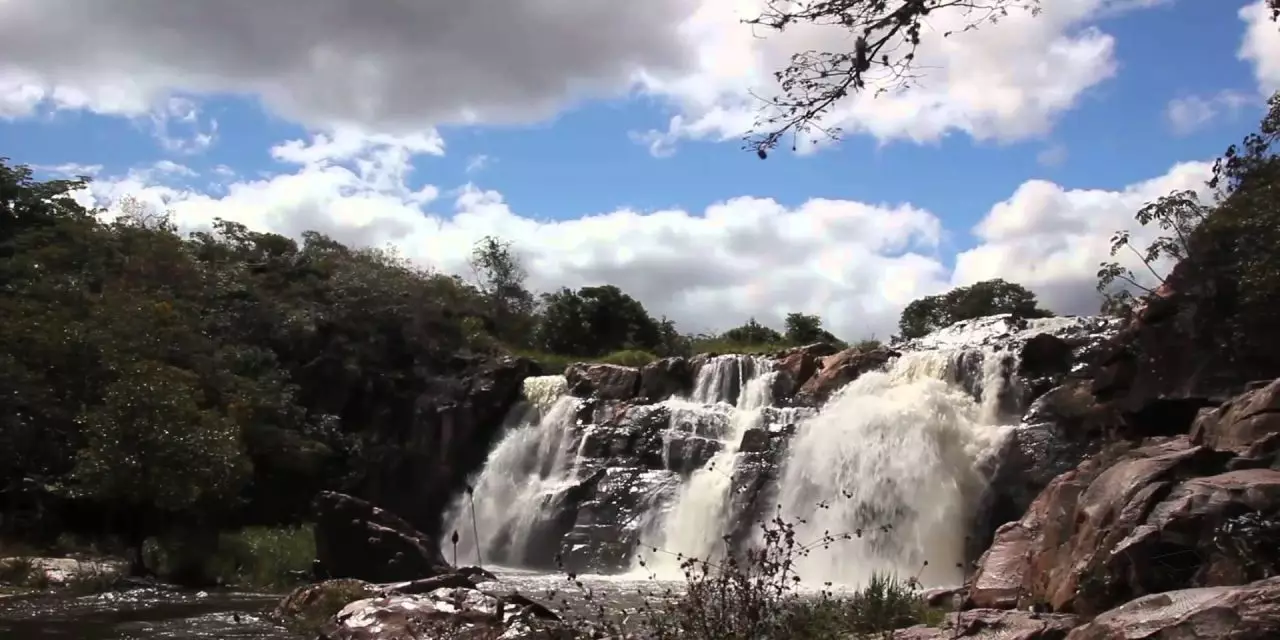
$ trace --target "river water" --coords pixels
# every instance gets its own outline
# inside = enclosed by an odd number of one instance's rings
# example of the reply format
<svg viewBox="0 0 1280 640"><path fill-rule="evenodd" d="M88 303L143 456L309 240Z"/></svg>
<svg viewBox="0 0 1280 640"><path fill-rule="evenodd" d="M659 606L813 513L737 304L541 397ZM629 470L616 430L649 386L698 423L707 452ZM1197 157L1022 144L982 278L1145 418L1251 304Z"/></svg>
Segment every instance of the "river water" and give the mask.
<svg viewBox="0 0 1280 640"><path fill-rule="evenodd" d="M185 640L210 639L239 640L304 640L299 636L270 622L267 615L280 599L282 595L148 588L81 596L59 593L0 597L0 640ZM562 575L498 569L499 582L480 586L497 591L517 591L562 611L583 613L603 603L613 612L634 607L671 584L635 577L582 576L574 583Z"/></svg>

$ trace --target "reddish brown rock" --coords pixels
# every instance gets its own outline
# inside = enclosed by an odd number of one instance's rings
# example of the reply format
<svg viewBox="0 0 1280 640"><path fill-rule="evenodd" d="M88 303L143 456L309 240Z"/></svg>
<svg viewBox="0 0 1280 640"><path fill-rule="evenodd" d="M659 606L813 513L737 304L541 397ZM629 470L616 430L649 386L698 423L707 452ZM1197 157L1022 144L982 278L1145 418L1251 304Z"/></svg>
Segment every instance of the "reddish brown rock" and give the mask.
<svg viewBox="0 0 1280 640"><path fill-rule="evenodd" d="M1080 621L1074 615L1033 613L1024 611L1010 611L987 609L977 609L949 615L944 623L933 627L921 625L895 631L892 637L896 640L946 640L955 638L1014 640L1063 640Z"/></svg>
<svg viewBox="0 0 1280 640"><path fill-rule="evenodd" d="M635 367L607 364L592 364L579 363L568 366L565 373L569 390L572 395L579 397L593 397L605 400L629 400L636 397L640 387L641 371Z"/></svg>
<svg viewBox="0 0 1280 640"><path fill-rule="evenodd" d="M853 347L821 359L818 370L800 387L796 394L797 403L814 406L823 404L837 390L867 372L883 368L889 360L899 355L897 352L884 348L865 350Z"/></svg>
<svg viewBox="0 0 1280 640"><path fill-rule="evenodd" d="M833 345L826 343L818 343L810 345L793 348L778 354L777 370L786 372L797 386L803 385L818 371L822 358L833 355L839 351Z"/></svg>
<svg viewBox="0 0 1280 640"><path fill-rule="evenodd" d="M1067 636L1067 640L1265 640L1280 637L1280 577L1240 586L1187 589L1145 596L1101 614L1089 623L1075 629Z"/></svg>
<svg viewBox="0 0 1280 640"><path fill-rule="evenodd" d="M1247 457L1254 457L1274 452L1280 439L1280 378L1263 386L1240 395L1216 409L1203 411L1196 420L1192 430L1192 442L1217 449L1235 451Z"/></svg>
<svg viewBox="0 0 1280 640"><path fill-rule="evenodd" d="M648 401L657 402L675 395L684 395L693 387L694 371L689 360L679 357L670 357L653 362L641 368L638 396Z"/></svg>

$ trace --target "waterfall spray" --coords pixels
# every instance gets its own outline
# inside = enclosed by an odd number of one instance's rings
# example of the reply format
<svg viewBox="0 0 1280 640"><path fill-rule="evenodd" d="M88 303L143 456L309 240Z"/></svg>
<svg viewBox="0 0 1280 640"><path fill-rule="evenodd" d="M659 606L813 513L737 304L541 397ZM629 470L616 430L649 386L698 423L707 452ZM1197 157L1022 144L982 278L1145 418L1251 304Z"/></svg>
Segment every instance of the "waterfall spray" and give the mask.
<svg viewBox="0 0 1280 640"><path fill-rule="evenodd" d="M474 495L474 489L471 485L467 485L466 490L470 503L471 516L473 527L473 539L479 541L478 525L476 515ZM480 545L476 544L477 567L483 567Z"/></svg>

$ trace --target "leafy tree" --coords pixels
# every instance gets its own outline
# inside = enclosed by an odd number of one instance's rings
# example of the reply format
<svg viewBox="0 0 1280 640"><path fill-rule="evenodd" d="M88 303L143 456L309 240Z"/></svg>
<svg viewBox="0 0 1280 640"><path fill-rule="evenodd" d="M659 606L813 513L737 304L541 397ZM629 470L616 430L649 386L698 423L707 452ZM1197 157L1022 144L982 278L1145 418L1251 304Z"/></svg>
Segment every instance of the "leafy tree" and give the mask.
<svg viewBox="0 0 1280 640"><path fill-rule="evenodd" d="M654 320L641 303L612 285L582 287L576 292L566 288L543 296L539 342L540 348L556 353L587 357L599 356L609 352L626 349L657 351L673 340L674 326Z"/></svg>
<svg viewBox="0 0 1280 640"><path fill-rule="evenodd" d="M1039 307L1035 294L1018 284L998 279L991 279L951 290L945 294L924 297L911 302L902 312L899 324L900 335L904 338L916 338L959 321L991 315L1009 313L1028 318L1047 317L1053 314Z"/></svg>
<svg viewBox="0 0 1280 640"><path fill-rule="evenodd" d="M834 343L838 341L834 335L822 328L822 321L819 316L795 312L788 314L785 320L785 340L793 344L810 344L820 342Z"/></svg>
<svg viewBox="0 0 1280 640"><path fill-rule="evenodd" d="M720 337L727 342L743 345L777 344L783 342L783 336L778 331L757 322L755 318L751 318L745 324L726 331Z"/></svg>
<svg viewBox="0 0 1280 640"><path fill-rule="evenodd" d="M492 236L485 236L474 245L470 261L471 268L476 275L482 295L488 300L496 331L499 337L517 344L525 344L532 326L532 315L535 304L534 296L526 288L527 273L512 248L512 244Z"/></svg>

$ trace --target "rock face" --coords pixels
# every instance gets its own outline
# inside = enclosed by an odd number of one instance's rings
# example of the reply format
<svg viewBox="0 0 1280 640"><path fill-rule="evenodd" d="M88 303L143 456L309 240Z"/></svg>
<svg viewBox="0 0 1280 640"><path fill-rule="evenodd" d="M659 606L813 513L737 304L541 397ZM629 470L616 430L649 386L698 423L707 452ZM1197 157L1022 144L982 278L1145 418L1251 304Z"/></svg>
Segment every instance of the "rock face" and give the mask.
<svg viewBox="0 0 1280 640"><path fill-rule="evenodd" d="M681 357L660 359L641 368L638 397L646 402L657 402L673 396L681 396L687 394L693 387L695 370L689 360Z"/></svg>
<svg viewBox="0 0 1280 640"><path fill-rule="evenodd" d="M567 368L565 373L570 393L576 396L585 398L592 397L604 400L628 400L635 398L640 388L641 371L634 367L606 364L586 364L580 363L571 365Z"/></svg>
<svg viewBox="0 0 1280 640"><path fill-rule="evenodd" d="M1271 460L1238 458L1237 450L1254 451L1230 435L1249 432L1260 407L1268 406L1272 385L1242 396L1217 411L1205 412L1196 423L1196 437L1160 438L1138 447L1121 442L1054 479L1018 522L1001 526L972 579L971 600L972 606L1006 608L1040 603L1058 611L1097 614L1119 603L1148 594L1184 588L1236 585L1280 572L1280 549L1263 542L1280 531L1280 471L1268 467ZM1197 443L1233 444L1236 450L1219 450Z"/></svg>
<svg viewBox="0 0 1280 640"><path fill-rule="evenodd" d="M1078 617L1071 615L1040 614L1018 611L1008 611L985 609L978 609L949 615L944 623L935 627L920 625L896 631L892 638L904 640L947 640L955 638L1014 640L1062 640L1080 622Z"/></svg>
<svg viewBox="0 0 1280 640"><path fill-rule="evenodd" d="M418 530L432 532L439 529L441 516L455 495L461 491L469 475L482 466L489 450L501 435L504 419L509 411L521 398L521 384L525 378L541 373L538 364L523 358L459 358L450 364L453 368L425 378L423 392L412 407L388 407L404 414L390 416L376 432L360 433L364 443L362 461L353 462L355 481L349 493L371 501L401 516Z"/></svg>
<svg viewBox="0 0 1280 640"><path fill-rule="evenodd" d="M487 593L472 587L437 588L422 594L389 593L352 602L343 607L323 629L318 637L322 640L409 640L443 638L466 640L523 640L563 638L567 640L572 637L556 615L543 606L519 596Z"/></svg>
<svg viewBox="0 0 1280 640"><path fill-rule="evenodd" d="M433 540L415 529L406 521L365 501L334 492L322 492L314 500L317 573L324 578L353 578L375 582L403 581L434 576L450 569Z"/></svg>
<svg viewBox="0 0 1280 640"><path fill-rule="evenodd" d="M1100 615L1089 623L1075 629L1067 636L1067 640L1127 640L1139 638L1146 640L1258 640L1280 637L1280 578L1272 578L1240 586L1190 589L1150 595L1134 600Z"/></svg>
<svg viewBox="0 0 1280 640"><path fill-rule="evenodd" d="M827 401L836 390L852 381L864 373L882 368L890 360L899 353L882 347L866 351L854 347L820 359L815 370L806 380L799 388L795 395L795 399L798 404L816 407ZM798 367L801 374L805 372L803 362Z"/></svg>

